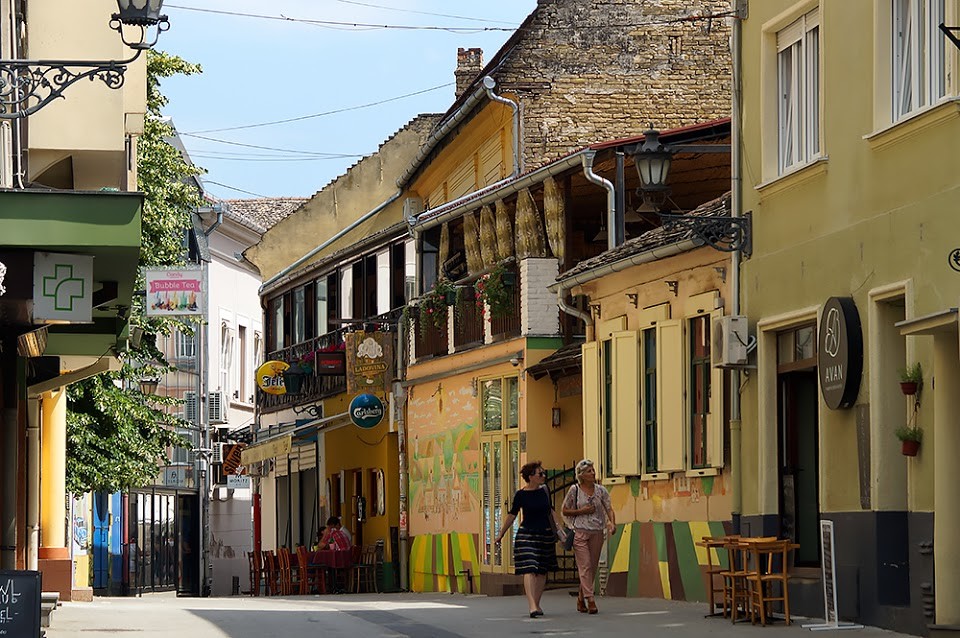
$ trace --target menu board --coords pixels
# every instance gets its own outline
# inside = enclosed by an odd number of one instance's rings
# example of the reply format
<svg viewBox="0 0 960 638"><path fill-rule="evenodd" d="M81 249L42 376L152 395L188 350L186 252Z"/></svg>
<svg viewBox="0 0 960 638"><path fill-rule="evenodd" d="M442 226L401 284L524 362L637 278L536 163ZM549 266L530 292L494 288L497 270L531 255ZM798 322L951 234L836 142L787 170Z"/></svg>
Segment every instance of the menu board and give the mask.
<svg viewBox="0 0 960 638"><path fill-rule="evenodd" d="M0 637L10 638L33 637L40 636L41 599L41 575L39 571L0 570Z"/></svg>

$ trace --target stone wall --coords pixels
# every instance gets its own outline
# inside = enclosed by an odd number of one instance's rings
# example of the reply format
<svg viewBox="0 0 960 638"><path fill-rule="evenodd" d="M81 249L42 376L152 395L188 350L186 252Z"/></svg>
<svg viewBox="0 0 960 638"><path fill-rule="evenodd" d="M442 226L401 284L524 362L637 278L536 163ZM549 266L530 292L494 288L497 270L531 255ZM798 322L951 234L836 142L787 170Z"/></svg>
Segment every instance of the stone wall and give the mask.
<svg viewBox="0 0 960 638"><path fill-rule="evenodd" d="M541 0L532 21L494 75L502 91L518 94L522 112L523 170L528 170L592 143L642 134L650 122L658 129L665 130L730 116L731 59L729 46L731 17L682 20L694 16L725 14L731 10L732 0Z"/></svg>

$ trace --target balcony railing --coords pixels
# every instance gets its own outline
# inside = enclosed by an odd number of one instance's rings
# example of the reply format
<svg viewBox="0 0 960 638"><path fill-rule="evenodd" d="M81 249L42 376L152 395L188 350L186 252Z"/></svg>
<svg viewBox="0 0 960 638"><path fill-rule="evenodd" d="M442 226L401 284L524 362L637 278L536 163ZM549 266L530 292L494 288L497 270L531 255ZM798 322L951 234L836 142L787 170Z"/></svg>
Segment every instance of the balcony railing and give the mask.
<svg viewBox="0 0 960 638"><path fill-rule="evenodd" d="M415 323L415 349L417 358L422 358L432 356L441 356L448 353L448 338L446 326L437 327L429 320L422 317L418 317Z"/></svg>
<svg viewBox="0 0 960 638"><path fill-rule="evenodd" d="M500 340L519 335L521 328L521 320L520 313L522 293L520 277L515 264L507 268L514 273L516 283L512 287L512 310L501 317L491 317L491 333L495 340Z"/></svg>
<svg viewBox="0 0 960 638"><path fill-rule="evenodd" d="M484 327L485 313L477 304L473 286L465 286L460 291L457 305L451 308L454 312L454 348L458 350L465 349L471 346L479 345L484 342Z"/></svg>
<svg viewBox="0 0 960 638"><path fill-rule="evenodd" d="M318 375L314 372L304 376L300 393L293 395L272 395L260 392L257 397L261 410L270 411L291 407L297 402L305 399L316 400L332 396L346 391L346 376ZM298 360L310 351L326 351L343 350L345 346L344 336L348 329L342 328L310 340L279 350L268 353L267 359L291 363Z"/></svg>

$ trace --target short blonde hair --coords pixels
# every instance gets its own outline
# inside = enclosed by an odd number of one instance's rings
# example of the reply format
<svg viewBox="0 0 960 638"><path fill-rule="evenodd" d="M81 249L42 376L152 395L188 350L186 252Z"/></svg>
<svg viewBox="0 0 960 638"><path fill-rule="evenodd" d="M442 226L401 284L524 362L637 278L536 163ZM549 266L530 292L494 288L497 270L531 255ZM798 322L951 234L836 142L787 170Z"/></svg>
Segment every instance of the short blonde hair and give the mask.
<svg viewBox="0 0 960 638"><path fill-rule="evenodd" d="M575 474L578 481L580 480L581 475L586 469L595 467L593 461L588 459L583 459L576 463L575 470Z"/></svg>

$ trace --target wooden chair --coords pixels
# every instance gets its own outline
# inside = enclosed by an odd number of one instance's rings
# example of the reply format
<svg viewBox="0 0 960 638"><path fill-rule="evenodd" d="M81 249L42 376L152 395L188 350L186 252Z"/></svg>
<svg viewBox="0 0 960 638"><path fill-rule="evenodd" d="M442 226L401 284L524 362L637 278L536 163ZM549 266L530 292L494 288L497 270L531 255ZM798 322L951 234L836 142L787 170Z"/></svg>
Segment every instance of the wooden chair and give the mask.
<svg viewBox="0 0 960 638"><path fill-rule="evenodd" d="M377 564L376 559L376 545L366 545L361 550L351 569L351 577L354 593L360 593L362 587L367 592L375 591L379 593L376 575Z"/></svg>
<svg viewBox="0 0 960 638"><path fill-rule="evenodd" d="M740 611L745 618L749 611L750 601L749 583L747 577L750 572L748 548L750 543L761 540L768 541L775 541L776 537L765 537L761 539L737 537L732 537L723 545L727 555L728 568L720 572L723 583L723 613L726 618L728 613L733 623L737 622Z"/></svg>
<svg viewBox="0 0 960 638"><path fill-rule="evenodd" d="M279 574L280 572L276 556L272 550L264 550L262 553L265 577L265 593L269 596L274 596L280 594L280 581Z"/></svg>
<svg viewBox="0 0 960 638"><path fill-rule="evenodd" d="M277 552L279 560L280 580L280 587L282 595L289 595L293 594L295 589L299 592L299 572L298 565L295 565L291 559L291 552L285 547L280 547Z"/></svg>
<svg viewBox="0 0 960 638"><path fill-rule="evenodd" d="M740 539L739 535L730 535L721 537L703 537L697 545L705 548L707 557L707 566L705 573L707 578L708 612L707 617L725 615L725 611L723 603L724 585L724 580L721 574L729 568L729 564L724 567L722 558L727 558L725 546L728 541ZM720 552L717 565L713 563L713 550ZM722 608L720 614L716 610L718 605Z"/></svg>
<svg viewBox="0 0 960 638"><path fill-rule="evenodd" d="M315 591L322 594L326 594L325 579L325 575L323 567L309 564L309 553L306 547L302 546L298 546L296 550L299 570L299 594L304 595Z"/></svg>
<svg viewBox="0 0 960 638"><path fill-rule="evenodd" d="M266 585L264 569L261 557L259 552L252 551L247 553L249 570L250 590L250 595L255 596L259 596L261 587Z"/></svg>
<svg viewBox="0 0 960 638"><path fill-rule="evenodd" d="M755 623L758 615L762 627L772 615L772 610L767 611L769 603L782 602L785 624L790 625L789 592L789 553L800 546L787 540L776 540L769 542L757 542L749 544L751 570L747 577L750 592L749 601L751 622Z"/></svg>

